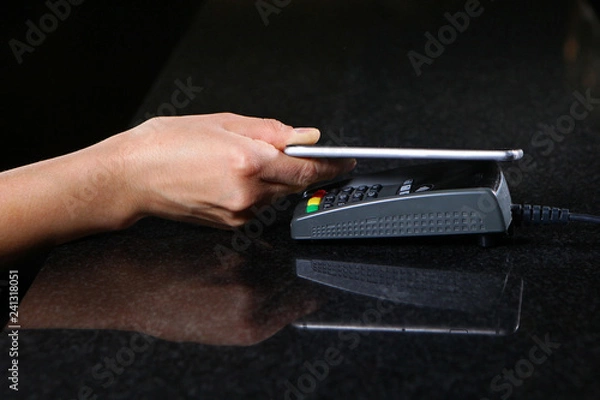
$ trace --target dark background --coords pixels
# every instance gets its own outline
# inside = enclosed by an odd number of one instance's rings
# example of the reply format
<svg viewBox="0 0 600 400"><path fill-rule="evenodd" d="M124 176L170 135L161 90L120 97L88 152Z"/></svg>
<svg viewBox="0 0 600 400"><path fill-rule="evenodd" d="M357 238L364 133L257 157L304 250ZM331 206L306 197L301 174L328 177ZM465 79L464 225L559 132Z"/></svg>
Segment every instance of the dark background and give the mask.
<svg viewBox="0 0 600 400"><path fill-rule="evenodd" d="M132 119L182 36L203 5L202 1L181 0L169 3L152 0L123 2L114 0L99 2L87 1L71 8L69 17L58 26L33 53L24 53L22 64L18 64L8 45L10 38L25 42L26 20L32 20L37 26L40 17L49 11L43 1L26 0L11 3L2 10L2 26L4 46L2 67L3 83L2 88L5 100L4 117L7 139L1 148L0 169L6 169L58 155L86 146L130 127ZM485 23L496 23L501 28L491 32L472 22L464 41L478 37L489 44L479 48L479 57L494 53L497 47L491 44L495 39L512 44L503 50L501 68L517 56L517 48L528 47L528 58L535 59L538 51L564 40L568 26L564 23L570 13L568 1L541 2L531 1L512 6L498 7ZM438 10L459 10L463 2L456 1L436 2L397 2L380 0L371 7L390 21L402 12L401 22L406 41L414 43L416 49L422 51L423 32L428 29L433 31L445 21ZM252 2L239 2L248 13L243 17L256 19L253 43L261 43L260 37L273 38L272 26L294 24L294 18L271 14L271 28L263 26ZM377 28L366 23L352 28L372 37L370 60L360 60L376 66L379 55L375 41L389 39L385 28L378 34L372 34ZM336 33L335 20L322 14L342 15L352 8L352 2L342 7L333 6L311 21L319 28L319 18ZM522 35L523 31L510 28L519 25L531 25L525 30L532 33L544 31L552 35L546 37L543 44L538 42L540 35ZM236 111L274 116L267 106L254 109ZM223 27L235 24L235 11L218 23ZM215 46L232 46L225 28L218 36L226 36ZM411 71L403 53L398 61L403 73ZM418 84L413 87L398 87L399 91L416 89L412 96L418 99ZM466 70L474 58L462 58ZM222 107L210 105L206 111L221 111ZM300 38L289 30L286 39ZM356 72L364 72L364 67L356 66ZM531 10L535 10L536 19L531 20ZM371 76L353 79L369 80Z"/></svg>
<svg viewBox="0 0 600 400"><path fill-rule="evenodd" d="M425 32L445 24L443 12L461 10L465 1L423 2L293 1L264 26L252 2L88 1L72 8L70 17L18 66L7 44L11 38L24 39L27 19L36 20L48 10L42 1L18 2L3 12L4 50L3 73L5 141L0 150L1 168L9 168L78 149L124 129L171 96L174 80L189 77L205 90L182 113L232 112L278 118L292 125L314 125L322 129L324 143L339 144L444 147L522 147L538 164L533 170L510 176L512 200L568 207L575 211L599 214L600 138L596 116L591 115L547 156L531 143L534 132L569 112L574 90L592 88L598 98L598 26L572 15L573 1L482 1L486 11L417 78L405 55L410 48L422 52ZM451 270L457 266L486 273L510 270L525 281L521 327L508 337L372 334L363 338L357 350L343 352L345 362L333 370L309 398L501 398L490 390L490 380L528 355L534 337L548 334L562 346L520 386L514 387L510 399L594 398L598 391L600 325L596 315L599 308L598 229L590 225L522 229L512 245L482 250L463 240L315 244L325 254L367 260L377 255L390 264L417 261L433 269ZM283 398L286 380L294 381L306 371L305 362L320 359L328 347L340 343L336 332L303 332L288 326L266 340L251 346L222 346L160 338L107 388L89 372L105 357L113 357L135 337L134 329L100 329L93 325L65 326L21 331L22 397L71 399L86 386L101 398ZM120 315L120 307L106 308L92 302L101 296L109 300L119 287L123 305L138 299L165 305L189 281L204 277L203 262L211 262L212 242L230 244L230 234L150 218L124 232L96 236L65 245L19 266L21 295L42 265L50 275L48 299L64 296L63 282L80 283L84 293L77 300L94 321ZM244 262L234 279L224 271L223 285L233 282L264 297L273 289L293 281L292 261L308 248L289 239L289 209L243 256ZM574 37L579 50L574 60L566 57L565 42ZM361 162L357 172L382 169L388 162ZM146 284L142 277L158 270L172 272ZM147 297L127 289L137 281L146 286ZM123 280L118 271L130 268L142 274ZM185 312L173 326L192 329ZM259 323L270 310L266 307L255 316ZM32 300L44 311L44 296ZM193 300L194 290L184 293Z"/></svg>
<svg viewBox="0 0 600 400"><path fill-rule="evenodd" d="M7 4L2 13L3 49L3 85L5 138L0 157L0 168L5 169L66 153L91 144L128 128L131 119L181 36L203 2L187 0L168 2L151 0L147 1L86 1L77 6L71 6L71 12L33 53L24 53L22 65L18 63L8 44L9 40L14 38L24 42L27 29L26 20L32 20L39 26L39 19L49 11L44 1L26 0Z"/></svg>

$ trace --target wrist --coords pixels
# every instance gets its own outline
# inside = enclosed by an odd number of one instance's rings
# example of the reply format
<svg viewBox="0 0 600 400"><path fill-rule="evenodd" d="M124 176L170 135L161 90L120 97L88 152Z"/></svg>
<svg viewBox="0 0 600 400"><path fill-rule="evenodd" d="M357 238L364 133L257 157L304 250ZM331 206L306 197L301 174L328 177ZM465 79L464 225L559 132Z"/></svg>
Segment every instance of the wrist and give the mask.
<svg viewBox="0 0 600 400"><path fill-rule="evenodd" d="M143 216L138 209L139 200L135 198L131 183L129 170L132 166L127 153L123 151L123 141L120 135L116 135L88 148L72 154L75 165L74 171L79 171L81 178L77 180L79 187L74 188L65 204L72 220L80 220L90 228L100 231L107 231L123 229L133 224Z"/></svg>

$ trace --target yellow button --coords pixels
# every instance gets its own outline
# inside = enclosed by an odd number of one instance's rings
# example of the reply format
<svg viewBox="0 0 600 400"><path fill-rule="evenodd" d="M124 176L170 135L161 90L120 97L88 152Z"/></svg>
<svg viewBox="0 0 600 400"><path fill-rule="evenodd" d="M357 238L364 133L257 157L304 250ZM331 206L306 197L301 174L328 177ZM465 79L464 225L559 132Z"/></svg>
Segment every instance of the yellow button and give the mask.
<svg viewBox="0 0 600 400"><path fill-rule="evenodd" d="M313 197L309 199L307 205L310 206L314 205L318 206L320 204L321 198L317 197Z"/></svg>

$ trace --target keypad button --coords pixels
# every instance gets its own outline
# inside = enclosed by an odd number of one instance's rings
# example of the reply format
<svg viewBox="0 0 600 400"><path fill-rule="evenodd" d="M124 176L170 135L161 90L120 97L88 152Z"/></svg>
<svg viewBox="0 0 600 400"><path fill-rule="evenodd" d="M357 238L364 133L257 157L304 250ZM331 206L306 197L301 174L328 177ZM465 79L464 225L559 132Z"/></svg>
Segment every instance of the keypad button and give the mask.
<svg viewBox="0 0 600 400"><path fill-rule="evenodd" d="M370 198L375 198L379 195L378 194L377 192L378 191L370 189L372 190L369 190L366 194L367 197Z"/></svg>
<svg viewBox="0 0 600 400"><path fill-rule="evenodd" d="M364 192L368 189L368 186L364 185L362 185L358 187L357 190L357 191Z"/></svg>
<svg viewBox="0 0 600 400"><path fill-rule="evenodd" d="M311 213L317 211L318 211L319 206L317 205L308 205L306 209L306 213Z"/></svg>
<svg viewBox="0 0 600 400"><path fill-rule="evenodd" d="M433 187L433 185L425 184L427 185L423 185L416 189L415 192L419 192L428 191L432 189Z"/></svg>
<svg viewBox="0 0 600 400"><path fill-rule="evenodd" d="M378 192L382 189L382 185L378 184L371 186L371 190L376 191L374 192Z"/></svg>
<svg viewBox="0 0 600 400"><path fill-rule="evenodd" d="M355 192L351 198L350 201L353 202L358 202L362 200L363 198L363 193L359 192Z"/></svg>
<svg viewBox="0 0 600 400"><path fill-rule="evenodd" d="M337 203L337 206L341 206L346 205L346 204L345 200L344 202L340 201Z"/></svg>
<svg viewBox="0 0 600 400"><path fill-rule="evenodd" d="M322 190L317 190L307 202L306 211L306 213L311 213L317 211L318 211L322 198L324 197L326 193L325 190L320 189Z"/></svg>
<svg viewBox="0 0 600 400"><path fill-rule="evenodd" d="M324 203L323 205L323 209L328 209L333 207L333 203Z"/></svg>
<svg viewBox="0 0 600 400"><path fill-rule="evenodd" d="M320 203L321 199L317 197L313 197L309 199L307 203L308 206L316 205L317 207Z"/></svg>
<svg viewBox="0 0 600 400"><path fill-rule="evenodd" d="M324 202L332 202L334 201L336 196L334 195L326 195L323 199Z"/></svg>
<svg viewBox="0 0 600 400"><path fill-rule="evenodd" d="M355 189L351 186L347 186L343 188L342 187L342 192L346 193L350 193Z"/></svg>

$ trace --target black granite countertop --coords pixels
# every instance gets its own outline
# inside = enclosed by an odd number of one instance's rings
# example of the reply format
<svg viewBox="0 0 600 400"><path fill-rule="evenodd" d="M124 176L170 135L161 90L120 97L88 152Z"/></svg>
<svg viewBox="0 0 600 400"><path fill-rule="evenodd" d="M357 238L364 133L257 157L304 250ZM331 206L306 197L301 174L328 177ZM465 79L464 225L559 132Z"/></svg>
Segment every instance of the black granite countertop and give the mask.
<svg viewBox="0 0 600 400"><path fill-rule="evenodd" d="M521 228L505 243L482 249L469 237L336 241L293 241L288 224L299 196L290 196L275 216L258 213L252 225L230 232L152 218L145 219L124 231L93 236L53 249L20 305L19 366L20 384L17 398L5 379L0 391L14 398L53 399L593 399L600 390L600 318L600 230L591 224ZM132 124L157 112L178 114L226 112L277 118L291 125L320 127L323 144L347 145L460 148L524 148L524 161L502 164L514 201L563 207L583 213L600 214L600 110L600 26L592 8L582 2L496 1L413 2L273 1L205 2L135 115ZM360 160L355 175L410 164L405 161ZM170 100L179 83L195 87L177 108ZM428 37L442 33L443 48L427 47ZM7 328L0 339L3 350L11 346ZM0 370L9 368L3 357Z"/></svg>

